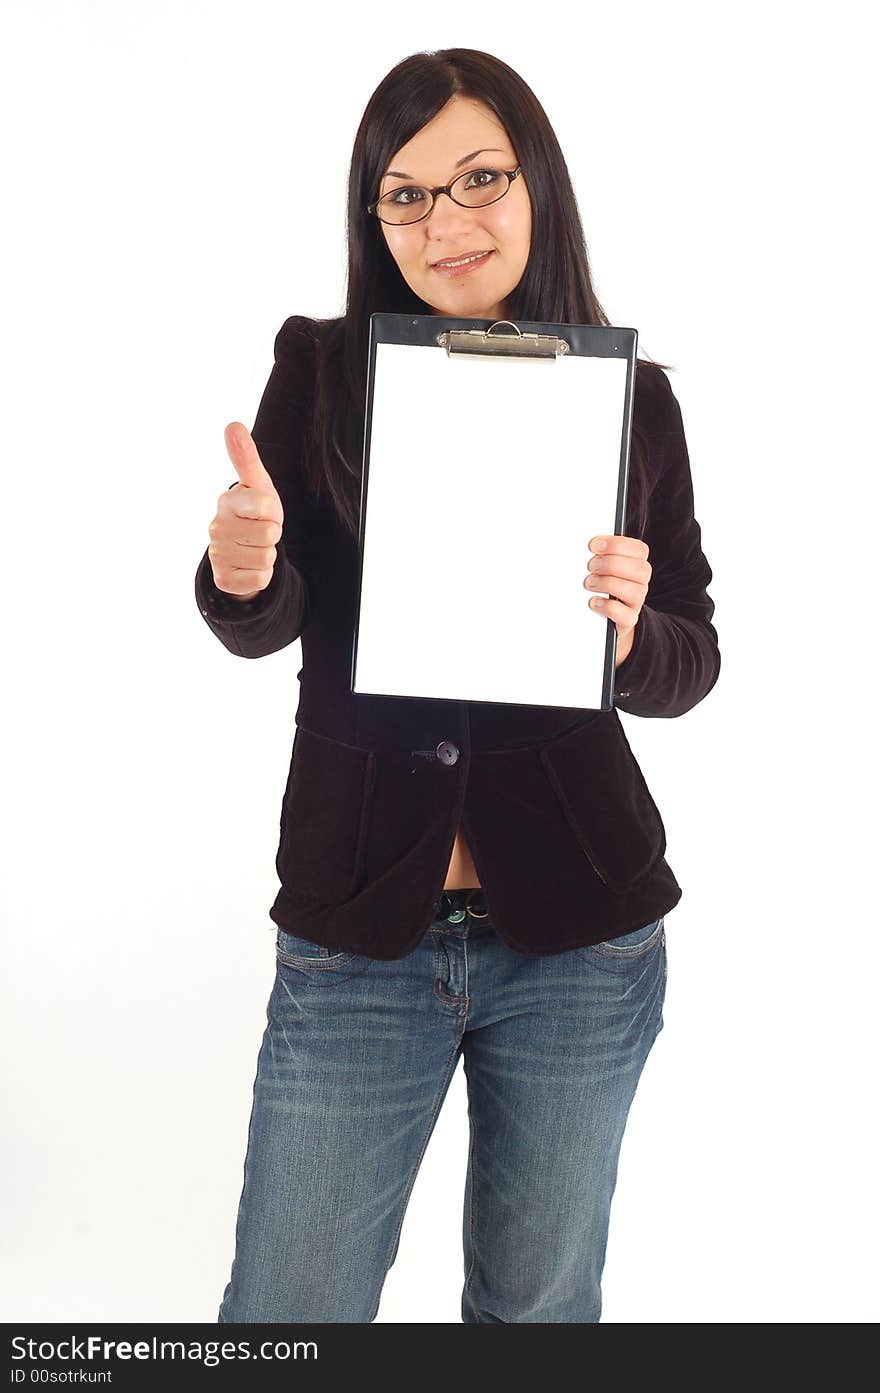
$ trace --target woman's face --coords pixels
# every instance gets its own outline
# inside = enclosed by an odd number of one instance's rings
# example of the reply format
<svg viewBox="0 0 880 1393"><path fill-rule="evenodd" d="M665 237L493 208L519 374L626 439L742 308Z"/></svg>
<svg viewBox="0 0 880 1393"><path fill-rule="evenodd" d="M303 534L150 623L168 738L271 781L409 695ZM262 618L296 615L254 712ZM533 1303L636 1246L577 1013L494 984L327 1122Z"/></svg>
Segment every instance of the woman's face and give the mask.
<svg viewBox="0 0 880 1393"><path fill-rule="evenodd" d="M522 171L502 199L484 207L468 208L457 205L446 195L439 194L428 217L409 225L380 224L387 245L406 283L436 314L496 320L506 318L506 300L522 278L529 254L531 237L531 205ZM430 188L447 184L464 171L485 168L513 170L519 161L505 130L488 107L476 99L456 96L394 156L381 180L377 196L412 184ZM448 278L432 268L435 262L485 251L492 253L463 274ZM478 152L459 165L459 160Z"/></svg>

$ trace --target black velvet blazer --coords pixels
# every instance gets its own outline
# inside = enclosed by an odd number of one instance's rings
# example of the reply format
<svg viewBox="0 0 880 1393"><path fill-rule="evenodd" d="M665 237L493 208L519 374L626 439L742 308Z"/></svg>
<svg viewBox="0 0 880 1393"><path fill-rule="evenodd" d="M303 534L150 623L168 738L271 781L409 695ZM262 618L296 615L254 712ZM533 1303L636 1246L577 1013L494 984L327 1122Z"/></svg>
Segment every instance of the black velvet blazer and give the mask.
<svg viewBox="0 0 880 1393"><path fill-rule="evenodd" d="M238 602L216 588L206 548L194 576L198 608L217 639L235 656L259 659L301 638L302 663L290 767L281 809L276 867L281 886L269 913L278 927L329 947L384 960L402 957L414 948L430 925L461 821L493 921L502 939L517 952L539 956L591 944L635 930L673 909L683 893L666 859L665 827L616 712L355 695L349 689L357 578L357 541L344 533L326 502L316 503L301 472L303 444L314 403L316 322L292 315L275 339L275 362L251 432L283 503L285 522L270 585L252 601ZM719 677L720 657L708 585L713 575L701 547L681 412L665 372L648 364L637 369L633 411L660 467L644 533L653 575L630 652L615 673L615 705L634 716L671 718L683 715L705 697Z"/></svg>

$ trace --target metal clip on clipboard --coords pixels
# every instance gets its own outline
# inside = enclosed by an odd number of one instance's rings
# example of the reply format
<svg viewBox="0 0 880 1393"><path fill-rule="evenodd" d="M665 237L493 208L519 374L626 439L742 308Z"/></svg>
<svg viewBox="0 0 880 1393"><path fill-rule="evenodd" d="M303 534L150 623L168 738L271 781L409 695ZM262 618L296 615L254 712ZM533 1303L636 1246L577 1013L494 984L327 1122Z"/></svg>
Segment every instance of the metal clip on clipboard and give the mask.
<svg viewBox="0 0 880 1393"><path fill-rule="evenodd" d="M554 359L569 352L570 348L568 341L552 334L524 333L511 321L504 320L493 323L487 330L471 329L454 329L442 332L437 338L438 345L445 347L448 356L454 353L543 358ZM506 331L495 333L501 325L508 325L513 332Z"/></svg>

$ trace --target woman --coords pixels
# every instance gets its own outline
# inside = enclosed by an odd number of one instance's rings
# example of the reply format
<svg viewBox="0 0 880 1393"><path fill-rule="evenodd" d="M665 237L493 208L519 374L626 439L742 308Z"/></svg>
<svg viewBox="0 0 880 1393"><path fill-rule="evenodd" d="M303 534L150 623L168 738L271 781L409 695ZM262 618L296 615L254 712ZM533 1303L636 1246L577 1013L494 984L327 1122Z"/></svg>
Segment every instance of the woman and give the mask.
<svg viewBox="0 0 880 1393"><path fill-rule="evenodd" d="M469 1088L470 1148L464 1206L463 1322L597 1322L611 1201L626 1118L648 1053L662 1026L666 957L664 918L683 893L666 861L664 826L615 712L359 696L350 691L368 320L375 310L478 318L609 324L592 290L581 226L565 164L544 111L520 76L489 54L459 49L410 57L391 71L368 102L355 142L349 186L348 313L337 320L287 319L275 341L276 360L251 435L237 422L226 428L226 444L239 479L221 495L195 582L200 609L215 634L236 655L258 658L302 637L301 688L276 861L281 887L271 910L278 963L257 1070L232 1271L218 1315L221 1322L369 1322L374 1319L420 1162L460 1054ZM598 623L616 625L617 703L635 715L675 717L694 707L716 682L720 663L680 412L661 365L639 362L636 381L631 482L625 534L591 539L584 583ZM332 210L332 191L318 165L309 175L309 217L320 232L321 197Z"/></svg>

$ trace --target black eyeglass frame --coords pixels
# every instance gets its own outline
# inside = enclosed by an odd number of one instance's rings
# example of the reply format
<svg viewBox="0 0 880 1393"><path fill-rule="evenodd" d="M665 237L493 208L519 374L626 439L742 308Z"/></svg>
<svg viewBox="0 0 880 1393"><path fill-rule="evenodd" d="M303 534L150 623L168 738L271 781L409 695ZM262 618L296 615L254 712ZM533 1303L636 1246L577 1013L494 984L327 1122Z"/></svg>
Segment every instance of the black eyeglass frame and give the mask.
<svg viewBox="0 0 880 1393"><path fill-rule="evenodd" d="M457 206L472 208L477 207L487 207L498 201L508 193L514 179L520 174L522 167L519 163L514 170L496 170L490 166L482 166L478 168L464 171L447 185L430 189L425 186L411 185L403 185L391 190L366 207L366 212L375 216L387 225L398 226L412 225L430 216L438 195L445 192ZM459 203L451 191L455 184L473 174L486 171L505 174L508 179L508 184L497 197L485 203L476 205ZM426 213L417 218L402 222L389 223L377 212L379 203L406 188L417 188L431 196L431 203Z"/></svg>

